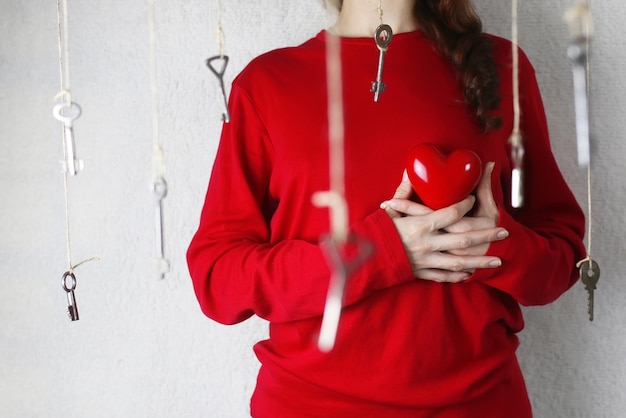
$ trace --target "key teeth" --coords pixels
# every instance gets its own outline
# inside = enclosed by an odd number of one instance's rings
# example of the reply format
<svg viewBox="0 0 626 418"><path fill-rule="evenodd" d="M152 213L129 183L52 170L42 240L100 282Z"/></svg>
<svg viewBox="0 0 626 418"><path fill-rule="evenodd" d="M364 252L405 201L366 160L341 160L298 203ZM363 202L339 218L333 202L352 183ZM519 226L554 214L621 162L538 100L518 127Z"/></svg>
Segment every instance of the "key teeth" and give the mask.
<svg viewBox="0 0 626 418"><path fill-rule="evenodd" d="M373 81L372 84L372 88L371 86L370 92L375 93L381 93L385 92L385 90L386 84L383 82Z"/></svg>
<svg viewBox="0 0 626 418"><path fill-rule="evenodd" d="M79 320L79 316L77 311L76 310L72 310L69 306L67 309L67 314L68 318L72 321L76 321Z"/></svg>
<svg viewBox="0 0 626 418"><path fill-rule="evenodd" d="M588 303L587 308L588 306L588 311L589 321L593 322L594 308L594 299L593 289L595 289L595 285L591 290L588 287Z"/></svg>

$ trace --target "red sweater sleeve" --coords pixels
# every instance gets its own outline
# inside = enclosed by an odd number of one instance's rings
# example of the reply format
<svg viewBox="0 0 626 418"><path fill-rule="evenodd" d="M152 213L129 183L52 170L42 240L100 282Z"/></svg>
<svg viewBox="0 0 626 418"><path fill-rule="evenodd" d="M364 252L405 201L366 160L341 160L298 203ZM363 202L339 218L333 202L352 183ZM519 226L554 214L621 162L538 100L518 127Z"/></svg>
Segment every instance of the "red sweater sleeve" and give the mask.
<svg viewBox="0 0 626 418"><path fill-rule="evenodd" d="M521 65L520 100L522 116L521 128L525 146L524 180L525 196L524 206L518 210L512 209L508 203L501 205L499 224L510 232L509 239L491 244L488 254L502 257L503 265L499 270L481 270L474 274L471 280L478 280L512 295L522 305L542 305L552 302L575 283L580 275L575 264L585 256L583 241L585 221L580 207L565 181L552 154L543 104L533 68L524 54L520 58ZM506 200L510 181L510 170L502 170L500 180L504 186Z"/></svg>
<svg viewBox="0 0 626 418"><path fill-rule="evenodd" d="M270 197L269 190L273 167L274 152L271 140L252 100L244 89L234 84L230 99L232 122L224 126L198 229L188 249L187 260L197 298L204 313L218 322L229 324L240 322L255 314L273 322L292 321L321 315L329 283L330 273L320 242L294 238L272 242L272 229L284 227L272 223L272 215L278 198ZM349 277L343 304L353 304L374 291L413 279L409 263L393 224L384 211L380 210L352 225L352 232L370 241L375 247L374 253L360 269ZM294 210L293 219L301 214Z"/></svg>

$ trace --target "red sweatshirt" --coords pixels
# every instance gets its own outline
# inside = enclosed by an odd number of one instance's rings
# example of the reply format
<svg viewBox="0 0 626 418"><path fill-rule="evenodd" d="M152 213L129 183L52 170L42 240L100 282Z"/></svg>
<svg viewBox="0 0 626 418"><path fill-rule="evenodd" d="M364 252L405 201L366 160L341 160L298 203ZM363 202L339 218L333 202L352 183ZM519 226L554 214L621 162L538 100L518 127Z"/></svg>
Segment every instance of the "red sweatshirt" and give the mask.
<svg viewBox="0 0 626 418"><path fill-rule="evenodd" d="M516 358L517 334L524 326L519 304L540 305L554 301L578 279L575 263L583 257L584 218L552 155L543 107L533 69L525 55L520 56L522 127L526 149L526 202L522 210L513 210L508 202L511 167L508 142L513 118L510 42L492 38L500 79L502 129L484 134L468 110L452 69L420 31L394 35L386 57L383 80L388 86L376 104L369 89L376 76L379 53L372 38L342 39L345 122L345 186L352 232L374 244L374 254L348 279L335 349L325 354L315 347L331 273L319 241L329 230L329 210L312 205L312 194L329 189L328 136L324 31L300 46L272 51L253 60L234 81L229 104L232 121L224 127L198 230L188 250L188 264L199 303L206 316L225 324L236 324L256 314L270 322L270 338L255 345L255 353L262 364L252 404L252 416L263 418L302 417L408 417L527 418L532 414ZM464 284L443 284L415 279L393 221L378 205L391 197L400 182L408 150L422 141L438 144L445 153L461 146L475 151L484 163L495 161L492 190L500 210L499 225L511 232L508 239L491 244L487 254L502 257L502 268L477 270Z"/></svg>

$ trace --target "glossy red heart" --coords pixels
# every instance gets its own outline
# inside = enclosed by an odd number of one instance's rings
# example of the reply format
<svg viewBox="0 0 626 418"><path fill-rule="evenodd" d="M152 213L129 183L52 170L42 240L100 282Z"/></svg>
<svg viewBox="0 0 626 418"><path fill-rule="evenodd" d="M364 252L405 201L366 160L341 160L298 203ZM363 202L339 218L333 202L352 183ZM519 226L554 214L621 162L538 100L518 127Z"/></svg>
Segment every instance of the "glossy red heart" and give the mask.
<svg viewBox="0 0 626 418"><path fill-rule="evenodd" d="M467 149L457 149L445 156L434 144L422 143L411 150L408 155L406 165L408 176L415 191L424 204L433 209L439 209L461 201L471 193L477 185L482 175L482 162L476 153Z"/></svg>

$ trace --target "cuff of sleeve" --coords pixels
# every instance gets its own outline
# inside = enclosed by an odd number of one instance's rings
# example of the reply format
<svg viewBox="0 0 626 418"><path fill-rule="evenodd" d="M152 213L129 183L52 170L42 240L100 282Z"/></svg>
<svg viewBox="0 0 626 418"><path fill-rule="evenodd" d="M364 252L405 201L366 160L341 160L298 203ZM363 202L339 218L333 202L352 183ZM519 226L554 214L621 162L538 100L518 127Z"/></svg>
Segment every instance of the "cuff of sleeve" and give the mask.
<svg viewBox="0 0 626 418"><path fill-rule="evenodd" d="M372 254L361 270L369 279L373 290L382 289L414 280L412 269L405 249L393 221L385 211L380 209L369 216L361 223L353 229L357 236L369 241L374 247Z"/></svg>

